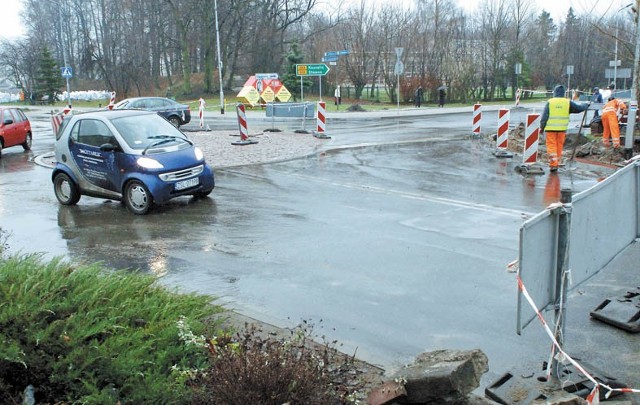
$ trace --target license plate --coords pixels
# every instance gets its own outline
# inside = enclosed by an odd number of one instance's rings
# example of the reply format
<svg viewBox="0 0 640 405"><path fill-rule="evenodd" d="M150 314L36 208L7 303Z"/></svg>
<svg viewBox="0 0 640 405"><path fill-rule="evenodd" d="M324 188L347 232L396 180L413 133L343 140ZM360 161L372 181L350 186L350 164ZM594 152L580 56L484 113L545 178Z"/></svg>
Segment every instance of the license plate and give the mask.
<svg viewBox="0 0 640 405"><path fill-rule="evenodd" d="M178 191L192 187L197 186L199 183L199 179L200 178L196 177L191 179L175 182L175 190Z"/></svg>

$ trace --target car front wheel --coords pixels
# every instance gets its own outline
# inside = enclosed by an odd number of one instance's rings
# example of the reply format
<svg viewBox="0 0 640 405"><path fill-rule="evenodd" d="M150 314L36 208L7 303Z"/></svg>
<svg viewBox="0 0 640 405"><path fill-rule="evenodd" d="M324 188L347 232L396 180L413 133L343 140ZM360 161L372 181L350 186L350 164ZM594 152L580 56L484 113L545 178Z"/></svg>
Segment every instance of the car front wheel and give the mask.
<svg viewBox="0 0 640 405"><path fill-rule="evenodd" d="M26 134L26 135L24 143L22 143L22 146L25 151L29 151L31 149L32 145L32 135L30 132Z"/></svg>
<svg viewBox="0 0 640 405"><path fill-rule="evenodd" d="M144 215L149 211L153 204L153 198L147 187L141 182L137 180L132 180L125 186L124 197L124 201L127 207L133 214L140 215Z"/></svg>
<svg viewBox="0 0 640 405"><path fill-rule="evenodd" d="M78 190L77 186L69 176L65 173L58 173L54 178L54 190L56 197L61 204L66 205L73 205L77 203L80 198L80 194Z"/></svg>

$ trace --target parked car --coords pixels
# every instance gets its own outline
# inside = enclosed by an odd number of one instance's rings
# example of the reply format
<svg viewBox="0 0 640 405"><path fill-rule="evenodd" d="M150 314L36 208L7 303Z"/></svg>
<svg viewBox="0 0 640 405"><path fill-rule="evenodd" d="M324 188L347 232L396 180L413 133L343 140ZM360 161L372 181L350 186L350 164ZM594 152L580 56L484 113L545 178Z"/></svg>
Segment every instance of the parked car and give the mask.
<svg viewBox="0 0 640 405"><path fill-rule="evenodd" d="M32 145L32 135L30 122L22 110L18 108L6 107L0 107L0 156L3 149L6 148L19 145L26 151L30 150Z"/></svg>
<svg viewBox="0 0 640 405"><path fill-rule="evenodd" d="M155 112L165 118L176 127L187 124L191 121L191 114L190 107L187 105L178 103L175 101L167 98L159 97L138 97L134 98L127 98L114 105L114 109L141 109Z"/></svg>
<svg viewBox="0 0 640 405"><path fill-rule="evenodd" d="M205 197L211 193L215 185L213 169L205 162L203 152L190 141L181 131L153 112L138 110L106 110L66 116L56 134L55 149L56 165L52 174L55 195L61 204L68 205L76 204L82 195L123 201L133 214L146 214L155 203L162 204L177 196L190 195L196 197Z"/></svg>

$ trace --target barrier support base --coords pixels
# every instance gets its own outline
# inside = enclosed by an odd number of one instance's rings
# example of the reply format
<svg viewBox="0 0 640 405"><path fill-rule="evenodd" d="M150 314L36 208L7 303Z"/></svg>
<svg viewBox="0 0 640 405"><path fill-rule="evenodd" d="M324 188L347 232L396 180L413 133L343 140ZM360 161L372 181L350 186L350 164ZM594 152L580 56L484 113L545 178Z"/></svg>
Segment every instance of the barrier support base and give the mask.
<svg viewBox="0 0 640 405"><path fill-rule="evenodd" d="M500 158L512 158L514 155L506 149L498 148L493 153L495 157Z"/></svg>
<svg viewBox="0 0 640 405"><path fill-rule="evenodd" d="M329 136L324 133L319 133L315 131L313 132L313 136L319 139L331 139L331 136Z"/></svg>
<svg viewBox="0 0 640 405"><path fill-rule="evenodd" d="M634 333L640 332L640 286L634 291L629 291L622 297L606 299L592 311L590 313L591 317L598 320L629 332Z"/></svg>
<svg viewBox="0 0 640 405"><path fill-rule="evenodd" d="M513 404L522 405L528 405L534 403L542 403L546 400L550 400L554 403L560 403L559 399L570 400L576 397L585 399L594 388L594 384L573 365L563 365L559 369L561 380L553 377L548 381L544 372L535 373L522 370L507 372L495 382L485 388L485 396L500 404L507 405ZM595 380L614 388L627 387L609 375L581 361L581 365L586 369ZM606 390L602 389L599 394L601 401L606 401ZM611 397L622 395L620 391L612 391ZM572 384L562 384L568 380Z"/></svg>
<svg viewBox="0 0 640 405"><path fill-rule="evenodd" d="M523 164L515 167L515 171L523 175L541 175L546 174L544 170L540 165L536 164Z"/></svg>
<svg viewBox="0 0 640 405"><path fill-rule="evenodd" d="M282 132L282 130L278 128L268 128L263 131L265 132Z"/></svg>
<svg viewBox="0 0 640 405"><path fill-rule="evenodd" d="M307 130L303 129L297 129L292 132L297 133L309 134L310 132Z"/></svg>
<svg viewBox="0 0 640 405"><path fill-rule="evenodd" d="M240 141L231 142L232 145L247 145L256 144L259 142L254 140L248 139L247 139L243 141L242 140Z"/></svg>

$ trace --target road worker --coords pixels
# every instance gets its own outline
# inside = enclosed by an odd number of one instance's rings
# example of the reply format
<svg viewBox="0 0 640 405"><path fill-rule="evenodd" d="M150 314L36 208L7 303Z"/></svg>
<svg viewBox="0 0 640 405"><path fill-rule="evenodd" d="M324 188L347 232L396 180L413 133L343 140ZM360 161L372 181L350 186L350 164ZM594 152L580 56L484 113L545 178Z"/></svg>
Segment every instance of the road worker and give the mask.
<svg viewBox="0 0 640 405"><path fill-rule="evenodd" d="M551 172L557 171L562 157L562 153L566 135L566 130L568 126L570 113L578 113L588 110L589 103L578 104L565 97L565 88L561 85L557 85L554 89L552 98L546 103L543 114L541 118L541 126L540 130L546 134L546 143L549 166Z"/></svg>
<svg viewBox="0 0 640 405"><path fill-rule="evenodd" d="M603 128L603 142L605 147L610 147L610 136L612 139L614 148L620 148L620 133L618 121L618 113L625 109L626 105L621 101L612 96L611 96L603 108L601 117Z"/></svg>

